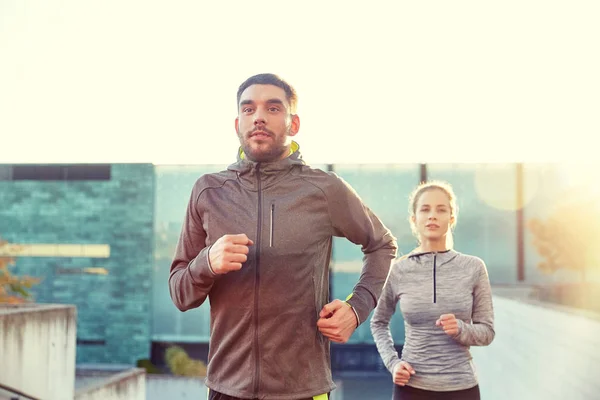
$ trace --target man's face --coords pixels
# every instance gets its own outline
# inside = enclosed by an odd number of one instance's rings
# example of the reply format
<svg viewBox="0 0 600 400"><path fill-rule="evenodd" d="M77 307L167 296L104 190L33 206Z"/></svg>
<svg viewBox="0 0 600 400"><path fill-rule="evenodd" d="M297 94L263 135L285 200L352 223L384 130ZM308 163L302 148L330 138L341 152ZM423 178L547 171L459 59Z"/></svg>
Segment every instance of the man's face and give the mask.
<svg viewBox="0 0 600 400"><path fill-rule="evenodd" d="M292 135L296 135L299 129L299 116L290 114L290 105L282 88L272 85L255 84L248 87L242 92L238 106L238 116L235 122L236 130L242 148L248 159L257 162L271 162L288 157Z"/></svg>

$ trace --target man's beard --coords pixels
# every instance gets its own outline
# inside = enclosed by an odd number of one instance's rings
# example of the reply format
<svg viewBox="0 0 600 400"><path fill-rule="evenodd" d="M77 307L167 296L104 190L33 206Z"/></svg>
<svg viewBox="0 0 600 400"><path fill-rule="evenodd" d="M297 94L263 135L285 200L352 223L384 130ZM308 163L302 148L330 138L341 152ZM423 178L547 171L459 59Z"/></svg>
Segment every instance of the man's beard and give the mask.
<svg viewBox="0 0 600 400"><path fill-rule="evenodd" d="M269 134L274 143L267 150L258 150L252 147L249 142L250 136L254 130L246 133L243 137L240 137L241 147L248 159L255 162L272 162L283 158L282 156L289 150L284 139L288 136L289 130L283 138L283 141L279 141L273 132L265 128L260 128L260 130Z"/></svg>

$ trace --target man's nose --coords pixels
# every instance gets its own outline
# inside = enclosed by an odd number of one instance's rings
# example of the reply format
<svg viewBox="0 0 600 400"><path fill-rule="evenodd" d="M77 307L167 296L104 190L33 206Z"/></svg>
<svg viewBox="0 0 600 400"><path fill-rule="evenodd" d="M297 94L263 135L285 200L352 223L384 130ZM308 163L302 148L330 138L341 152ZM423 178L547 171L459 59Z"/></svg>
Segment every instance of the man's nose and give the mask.
<svg viewBox="0 0 600 400"><path fill-rule="evenodd" d="M264 124L262 125L266 124L266 118L263 110L257 109L254 114L254 123L255 125Z"/></svg>

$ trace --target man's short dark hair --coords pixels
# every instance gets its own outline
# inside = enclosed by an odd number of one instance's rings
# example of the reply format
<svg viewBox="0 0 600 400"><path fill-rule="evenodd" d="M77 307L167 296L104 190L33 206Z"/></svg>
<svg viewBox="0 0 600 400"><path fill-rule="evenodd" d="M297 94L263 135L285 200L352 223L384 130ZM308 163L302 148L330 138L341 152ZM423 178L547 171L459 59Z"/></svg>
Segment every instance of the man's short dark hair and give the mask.
<svg viewBox="0 0 600 400"><path fill-rule="evenodd" d="M249 78L240 85L237 94L237 106L239 106L241 95L246 89L252 85L258 84L261 85L273 85L279 87L285 91L287 101L290 105L290 111L293 115L296 111L297 103L297 95L295 89L285 81L275 74L269 73L261 73L253 76Z"/></svg>

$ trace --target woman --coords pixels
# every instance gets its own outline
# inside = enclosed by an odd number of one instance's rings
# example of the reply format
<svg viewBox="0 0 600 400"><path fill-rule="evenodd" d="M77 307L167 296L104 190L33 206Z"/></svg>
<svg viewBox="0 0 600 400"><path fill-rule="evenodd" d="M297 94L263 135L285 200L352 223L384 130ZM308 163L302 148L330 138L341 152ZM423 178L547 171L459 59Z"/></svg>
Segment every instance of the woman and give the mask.
<svg viewBox="0 0 600 400"><path fill-rule="evenodd" d="M454 399L467 400L480 398L478 383L469 347L490 345L494 337L492 296L487 272L484 262L477 257L459 253L452 249L452 230L457 220L457 210L456 198L450 185L443 182L428 182L420 185L413 191L409 201L410 223L420 245L416 249L393 264L371 321L371 329L379 352L385 365L392 374L394 385L393 399ZM405 341L401 358L397 355L389 326L390 321L398 302L405 322Z"/></svg>

